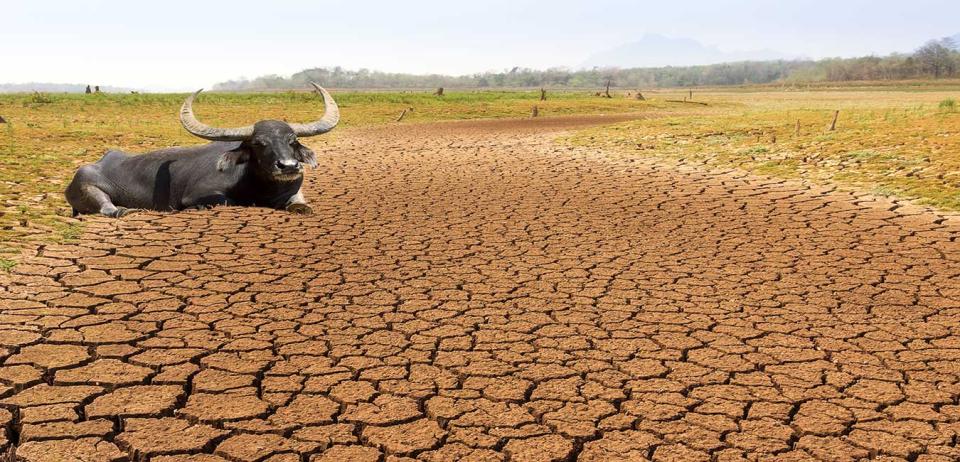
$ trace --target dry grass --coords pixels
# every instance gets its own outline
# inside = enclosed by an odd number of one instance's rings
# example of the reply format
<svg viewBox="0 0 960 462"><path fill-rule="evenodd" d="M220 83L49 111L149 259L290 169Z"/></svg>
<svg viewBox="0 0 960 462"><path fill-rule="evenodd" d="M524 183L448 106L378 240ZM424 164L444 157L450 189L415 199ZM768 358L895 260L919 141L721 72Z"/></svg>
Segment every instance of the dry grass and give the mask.
<svg viewBox="0 0 960 462"><path fill-rule="evenodd" d="M549 92L547 101L539 102L539 91L494 91L450 93L440 99L427 92L385 93L361 92L335 93L342 110L342 127L328 136L308 140L314 147L327 143L354 127L390 123L406 108L415 108L405 116L403 123L458 119L528 117L532 106L537 104L541 116L600 113L655 112L666 116L587 130L570 136L569 142L605 148L611 156L655 156L725 168L734 167L762 174L829 182L886 195L893 194L945 209L960 211L960 112L953 101L960 95L960 81L915 84L804 89L777 87L693 90L694 99L709 106L665 102L689 96L686 90L644 91L647 101L636 101L620 92L612 99L595 97L587 92ZM15 265L14 247L27 242L62 242L77 238L83 228L70 215L62 191L78 166L97 160L109 147L135 152L202 142L180 128L176 115L184 95L0 95L0 113L9 123L0 125L0 272ZM266 94L211 94L202 96L195 107L201 118L214 124L237 125L268 118L310 120L318 114L317 98L309 93L274 93ZM834 110L841 110L837 131L826 131ZM796 120L801 121L801 134L795 135Z"/></svg>
<svg viewBox="0 0 960 462"><path fill-rule="evenodd" d="M169 146L197 144L203 142L187 133L179 125L177 113L185 95L115 94L74 95L50 94L0 95L0 113L9 123L0 124L0 259L0 270L9 269L14 246L30 241L59 242L76 238L81 230L78 221L70 218L70 210L63 197L62 191L78 166L95 161L108 149L116 148L131 152L144 152ZM541 116L573 114L614 113L654 110L667 103L643 102L625 98L597 98L585 92L549 92L547 101L539 101L540 92L528 91L449 92L443 97L434 97L428 92L334 92L342 112L341 128L324 137L309 139L308 144L319 145L330 141L351 127L394 122L403 109L414 108L404 116L403 124L441 120L529 116L532 105L538 105ZM203 94L194 107L201 119L212 124L241 125L262 119L275 118L304 121L318 117L318 97L308 92L260 94Z"/></svg>
<svg viewBox="0 0 960 462"><path fill-rule="evenodd" d="M569 138L572 143L608 149L617 156L653 156L723 168L733 167L764 175L802 179L885 195L894 195L945 210L960 211L960 114L949 101L960 93L959 85L952 90L918 91L919 87L899 87L882 91L845 90L823 91L699 92L703 101L720 100L729 104L726 108L705 113L632 122L582 131ZM841 110L836 131L828 131L835 110ZM801 133L795 133L798 119Z"/></svg>

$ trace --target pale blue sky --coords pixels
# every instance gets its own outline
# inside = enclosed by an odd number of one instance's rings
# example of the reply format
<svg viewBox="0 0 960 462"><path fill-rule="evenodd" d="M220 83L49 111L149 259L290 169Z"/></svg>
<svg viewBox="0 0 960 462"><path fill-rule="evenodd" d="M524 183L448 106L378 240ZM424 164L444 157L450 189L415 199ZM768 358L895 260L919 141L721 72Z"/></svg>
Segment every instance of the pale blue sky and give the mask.
<svg viewBox="0 0 960 462"><path fill-rule="evenodd" d="M638 39L648 33L690 38L726 51L770 49L788 54L812 57L849 56L912 50L927 39L960 33L960 0L790 0L786 1L716 0L627 1L621 0L567 1L494 0L463 2L426 0L386 1L225 0L205 1L162 0L145 2L128 0L2 0L0 10L0 82L85 82L159 90L187 90L238 77L275 73L286 75L308 67L340 65L352 69L363 67L396 72L461 74L521 66L528 67L576 66L593 53Z"/></svg>

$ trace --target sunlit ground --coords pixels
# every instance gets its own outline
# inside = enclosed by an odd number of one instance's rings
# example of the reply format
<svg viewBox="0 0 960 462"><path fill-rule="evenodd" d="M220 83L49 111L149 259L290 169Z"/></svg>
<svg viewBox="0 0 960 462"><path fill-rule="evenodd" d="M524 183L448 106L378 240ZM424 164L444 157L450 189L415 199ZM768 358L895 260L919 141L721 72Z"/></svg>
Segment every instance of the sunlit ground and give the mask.
<svg viewBox="0 0 960 462"><path fill-rule="evenodd" d="M342 126L327 136L308 139L307 144L318 146L345 135L353 127L392 123L406 109L402 124L458 119L529 117L535 105L541 117L604 113L644 113L651 117L611 126L590 129L568 135L561 142L599 147L611 156L649 156L717 168L738 168L765 175L804 179L886 195L895 195L947 210L960 210L960 85L956 81L914 84L805 89L773 87L693 90L691 103L676 102L692 96L687 90L644 91L645 101L635 99L635 90L612 90L612 98L596 97L593 91L548 91L548 100L540 101L540 91L449 92L441 98L426 92L334 92L342 112ZM17 244L29 241L62 241L76 238L83 228L73 218L61 192L79 165L95 161L110 147L137 153L170 146L202 143L181 128L176 115L184 95L94 95L0 95L0 115L8 121L0 126L0 270L11 263L4 253L12 255ZM306 121L319 117L322 107L314 94L304 93L202 95L194 107L201 120L214 125L242 125L269 118ZM836 110L840 111L835 130L828 130Z"/></svg>
<svg viewBox="0 0 960 462"><path fill-rule="evenodd" d="M680 115L632 122L582 131L568 138L575 144L606 148L613 156L655 156L721 168L734 167L765 175L804 179L819 183L828 183L882 195L894 195L945 210L960 211L960 91L915 91L900 89L884 91L833 90L823 91L695 92L695 99L711 103L723 103L724 107L711 110L710 114ZM839 114L834 131L829 130L837 110Z"/></svg>

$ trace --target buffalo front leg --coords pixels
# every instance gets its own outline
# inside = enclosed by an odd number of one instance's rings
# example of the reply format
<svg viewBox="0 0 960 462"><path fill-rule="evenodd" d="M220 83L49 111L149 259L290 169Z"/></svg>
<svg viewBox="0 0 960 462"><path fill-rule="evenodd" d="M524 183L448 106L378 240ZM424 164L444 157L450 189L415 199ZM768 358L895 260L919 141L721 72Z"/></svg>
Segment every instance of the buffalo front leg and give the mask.
<svg viewBox="0 0 960 462"><path fill-rule="evenodd" d="M292 213L307 215L312 214L312 208L308 206L302 194L302 188L296 194L289 199L285 207L286 210Z"/></svg>
<svg viewBox="0 0 960 462"><path fill-rule="evenodd" d="M83 197L83 201L90 205L92 210L96 210L101 214L108 217L117 218L121 217L130 212L130 209L114 205L110 197L98 187L91 185L87 185L82 188Z"/></svg>

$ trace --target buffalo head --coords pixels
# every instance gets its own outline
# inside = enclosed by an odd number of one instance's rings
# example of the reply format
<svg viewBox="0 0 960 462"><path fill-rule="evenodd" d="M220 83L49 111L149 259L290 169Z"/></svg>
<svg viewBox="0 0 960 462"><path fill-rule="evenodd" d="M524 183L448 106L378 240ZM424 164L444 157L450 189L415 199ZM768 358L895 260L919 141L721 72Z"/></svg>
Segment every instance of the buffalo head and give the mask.
<svg viewBox="0 0 960 462"><path fill-rule="evenodd" d="M241 141L240 147L222 154L217 164L218 170L224 170L231 166L249 162L261 176L278 181L288 181L298 179L303 174L303 163L316 168L317 163L314 153L299 142L298 137L307 137L326 133L335 127L339 120L339 109L333 98L326 90L314 83L311 83L324 101L325 111L323 117L315 122L304 124L291 124L276 120L264 120L248 126L236 128L221 128L208 126L197 120L192 111L192 104L195 98L202 90L199 90L187 98L180 111L180 120L185 129L193 135L212 141Z"/></svg>

